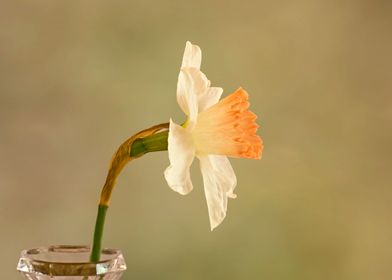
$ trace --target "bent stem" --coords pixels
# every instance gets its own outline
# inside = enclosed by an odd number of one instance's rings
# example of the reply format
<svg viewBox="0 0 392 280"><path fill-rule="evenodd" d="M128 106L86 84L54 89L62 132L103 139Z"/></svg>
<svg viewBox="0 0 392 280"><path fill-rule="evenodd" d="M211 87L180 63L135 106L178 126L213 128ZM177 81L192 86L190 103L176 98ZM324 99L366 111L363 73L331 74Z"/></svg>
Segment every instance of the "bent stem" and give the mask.
<svg viewBox="0 0 392 280"><path fill-rule="evenodd" d="M132 160L140 157L149 152L162 151L167 150L168 142L167 143L169 123L165 123L157 125L145 130L141 131L125 141L118 149L112 159L105 183L102 190L100 199L94 233L92 249L90 257L90 262L98 262L100 259L102 240L107 209L108 209L111 196L117 178L126 164Z"/></svg>

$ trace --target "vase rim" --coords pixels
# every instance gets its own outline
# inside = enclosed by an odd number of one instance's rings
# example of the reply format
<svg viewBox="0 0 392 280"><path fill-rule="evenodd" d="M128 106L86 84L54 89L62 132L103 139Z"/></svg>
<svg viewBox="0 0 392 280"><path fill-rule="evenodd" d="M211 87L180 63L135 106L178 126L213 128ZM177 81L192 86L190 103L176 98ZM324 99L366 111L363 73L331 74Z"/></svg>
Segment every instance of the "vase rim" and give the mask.
<svg viewBox="0 0 392 280"><path fill-rule="evenodd" d="M106 248L101 250L101 261L93 262L88 261L89 256L91 251L90 246L84 245L51 245L22 250L17 269L22 272L37 273L49 275L54 275L58 276L63 275L96 275L105 274L111 272L118 272L126 270L126 265L124 259L120 250L116 249Z"/></svg>
<svg viewBox="0 0 392 280"><path fill-rule="evenodd" d="M53 263L64 264L90 264L105 263L113 259L122 254L119 249L105 248L101 250L101 255L113 255L113 257L102 260L96 262L84 261L72 262L66 261L68 262L62 261L50 261L34 258L34 256L44 253L90 253L91 247L87 245L52 245L48 246L42 246L29 249L26 249L21 252L21 257L26 257L31 259L37 262L44 263L48 263L55 264Z"/></svg>

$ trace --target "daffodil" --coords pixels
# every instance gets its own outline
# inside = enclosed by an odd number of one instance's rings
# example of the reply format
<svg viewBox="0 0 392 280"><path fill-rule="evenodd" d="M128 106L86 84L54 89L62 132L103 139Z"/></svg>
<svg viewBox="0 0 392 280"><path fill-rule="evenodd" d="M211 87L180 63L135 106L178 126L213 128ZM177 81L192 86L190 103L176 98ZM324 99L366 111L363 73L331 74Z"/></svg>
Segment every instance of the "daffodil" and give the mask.
<svg viewBox="0 0 392 280"><path fill-rule="evenodd" d="M163 172L170 187L177 192L184 195L189 193L193 188L190 176L190 167L195 157L199 158L210 220L211 230L218 226L226 216L228 198L235 198L234 189L237 183L236 176L227 157L259 159L263 148L261 138L255 134L259 126L255 123L256 115L249 110L248 94L241 88L221 100L223 89L219 87L212 87L205 74L200 71L201 59L201 49L187 41L178 80L177 89L177 101L182 110L187 116L185 123L180 125L173 122L156 125L135 134L122 143L113 156L104 185L101 192L90 258L90 262L98 262L100 258L105 218L110 202L112 192L116 184L116 180L123 169L128 163L148 153L168 150L169 154L170 166Z"/></svg>
<svg viewBox="0 0 392 280"><path fill-rule="evenodd" d="M175 191L183 195L188 194L193 188L190 173L190 167L195 157L199 158L210 222L211 230L215 228L222 222L226 215L228 198L235 198L234 190L237 183L236 176L227 157L260 159L263 147L261 139L256 133L259 126L255 123L256 115L248 110L249 105L247 92L241 88L221 100L223 89L219 87L211 87L211 83L200 69L202 55L199 47L187 41L177 84L177 100L180 107L187 117L186 121L182 126L170 120L168 140L168 149L170 165L164 173L168 185Z"/></svg>

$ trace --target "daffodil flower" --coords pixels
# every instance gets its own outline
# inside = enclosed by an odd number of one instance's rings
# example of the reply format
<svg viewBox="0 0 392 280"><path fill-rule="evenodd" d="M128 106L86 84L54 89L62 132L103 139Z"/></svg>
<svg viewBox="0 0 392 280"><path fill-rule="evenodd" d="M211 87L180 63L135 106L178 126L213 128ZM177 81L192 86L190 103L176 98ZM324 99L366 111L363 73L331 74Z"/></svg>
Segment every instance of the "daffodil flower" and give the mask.
<svg viewBox="0 0 392 280"><path fill-rule="evenodd" d="M205 74L200 71L201 59L201 49L187 41L178 80L177 89L177 101L182 110L187 116L187 120L182 126L173 122L156 125L135 134L122 143L113 156L103 188L102 188L94 232L90 262L96 262L100 260L103 233L106 214L117 178L127 163L142 156L147 153L168 150L169 154L170 166L163 172L170 187L177 192L184 195L189 193L193 188L190 176L190 167L195 157L199 158L210 220L211 230L218 226L226 216L228 198L235 198L234 189L237 183L235 174L227 157L233 157L259 159L263 148L261 138L255 134L259 126L255 123L256 115L249 110L248 94L241 87L220 101L223 89L219 87L212 87Z"/></svg>
<svg viewBox="0 0 392 280"><path fill-rule="evenodd" d="M164 173L168 185L175 191L183 195L188 194L193 188L190 176L190 167L195 157L199 158L201 171L203 177L204 189L208 208L211 230L215 228L222 222L226 215L228 198L235 198L234 189L237 183L236 176L227 157L260 159L263 147L261 139L256 133L259 126L255 123L256 115L248 110L249 105L247 92L241 88L221 100L223 89L219 87L212 87L205 74L200 71L201 59L201 49L187 41L178 80L177 89L177 100L180 107L187 116L187 121L181 126L170 120L168 140L168 149L170 164Z"/></svg>

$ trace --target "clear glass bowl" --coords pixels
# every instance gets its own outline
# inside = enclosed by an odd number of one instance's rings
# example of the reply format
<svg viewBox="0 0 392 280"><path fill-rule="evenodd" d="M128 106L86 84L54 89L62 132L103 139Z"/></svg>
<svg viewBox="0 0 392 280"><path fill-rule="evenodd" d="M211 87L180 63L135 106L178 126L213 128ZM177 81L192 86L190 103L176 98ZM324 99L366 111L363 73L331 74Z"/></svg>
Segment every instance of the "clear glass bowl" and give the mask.
<svg viewBox="0 0 392 280"><path fill-rule="evenodd" d="M118 280L126 269L126 265L123 257L121 251L114 249L103 249L100 262L94 263L89 262L90 250L89 246L62 246L53 246L36 248L22 251L17 267L17 270L21 272L25 279L34 280L44 280L48 279L55 280L110 280Z"/></svg>

